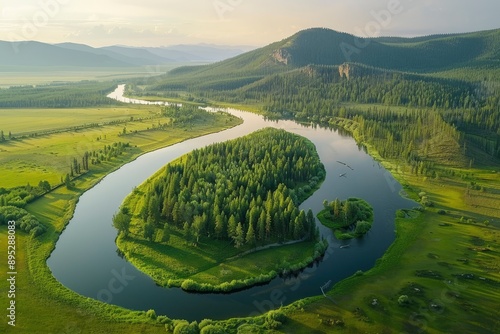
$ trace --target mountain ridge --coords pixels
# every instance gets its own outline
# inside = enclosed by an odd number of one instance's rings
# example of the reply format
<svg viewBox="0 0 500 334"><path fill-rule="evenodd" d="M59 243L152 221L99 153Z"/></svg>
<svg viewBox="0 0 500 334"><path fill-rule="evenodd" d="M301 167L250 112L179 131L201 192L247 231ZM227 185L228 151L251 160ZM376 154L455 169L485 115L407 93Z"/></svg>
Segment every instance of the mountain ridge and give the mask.
<svg viewBox="0 0 500 334"><path fill-rule="evenodd" d="M311 28L299 32L285 39L221 62L196 69L180 68L172 71L171 74L180 74L188 72L198 72L205 75L211 73L216 74L222 70L227 73L239 72L244 73L261 74L267 72L279 72L302 67L312 64L317 65L340 65L347 62L358 63L389 70L423 73L439 71L460 66L486 66L497 65L500 61L500 29L460 34L443 35L443 34L405 39L400 37L363 38L325 28Z"/></svg>
<svg viewBox="0 0 500 334"><path fill-rule="evenodd" d="M16 42L0 41L0 64L5 67L11 66L42 67L59 67L63 66L76 67L126 67L159 65L181 63L209 63L229 58L241 54L244 50L222 46L204 45L183 45L168 47L160 47L156 48L148 47L111 46L96 48L83 44L67 42L63 43L51 44L35 41L26 41Z"/></svg>

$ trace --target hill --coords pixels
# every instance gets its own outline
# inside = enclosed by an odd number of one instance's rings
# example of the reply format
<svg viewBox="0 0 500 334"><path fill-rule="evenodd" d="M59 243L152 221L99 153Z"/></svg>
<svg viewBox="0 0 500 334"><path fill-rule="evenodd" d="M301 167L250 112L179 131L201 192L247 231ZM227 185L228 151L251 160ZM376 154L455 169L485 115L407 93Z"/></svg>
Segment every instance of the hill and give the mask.
<svg viewBox="0 0 500 334"><path fill-rule="evenodd" d="M34 41L16 42L0 41L0 64L4 67L14 66L31 67L93 67L97 68L110 67L125 67L158 65L182 63L208 63L225 59L241 54L250 47L235 47L211 45L181 45L155 48L143 47L112 46L97 48L82 44L70 43L48 44Z"/></svg>
<svg viewBox="0 0 500 334"><path fill-rule="evenodd" d="M412 38L385 37L381 38L362 38L328 29L320 28L314 28L298 32L292 36L283 40L224 61L206 66L190 67L182 67L172 71L170 80L197 78L218 78L222 80L237 76L263 76L268 74L292 70L312 64L317 65L340 65L346 62L354 62L387 70L422 73L429 73L458 68L491 68L500 66L500 29L472 33L448 35L440 35Z"/></svg>
<svg viewBox="0 0 500 334"><path fill-rule="evenodd" d="M130 85L131 93L139 96L154 95L169 98L184 98L203 103L212 101L240 105L255 104L260 111L273 118L294 118L308 122L312 121L339 125L339 119L355 120L340 125L357 127L361 136L367 136L384 158L404 157L415 170L431 170L434 163L459 166L469 165L482 151L484 158L481 163L490 164L500 157L499 109L500 89L500 29L473 33L406 38L390 37L363 39L348 34L320 28L304 30L286 39L218 63L201 66L181 67L173 70L161 79L146 80ZM432 128L428 131L420 126L424 123Z"/></svg>
<svg viewBox="0 0 500 334"><path fill-rule="evenodd" d="M80 51L76 48L72 49L49 44L31 41L27 42L10 42L0 41L0 63L4 66L50 66L95 67L125 67L132 66L132 64L113 58L108 55L91 51L92 48L80 48Z"/></svg>

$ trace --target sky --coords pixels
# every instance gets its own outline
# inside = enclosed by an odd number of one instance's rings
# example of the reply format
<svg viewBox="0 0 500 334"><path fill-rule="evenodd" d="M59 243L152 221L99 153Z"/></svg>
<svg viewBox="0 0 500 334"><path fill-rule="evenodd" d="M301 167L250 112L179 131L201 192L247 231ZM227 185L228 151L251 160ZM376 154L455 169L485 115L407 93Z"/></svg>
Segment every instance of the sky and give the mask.
<svg viewBox="0 0 500 334"><path fill-rule="evenodd" d="M324 27L365 37L386 36L417 36L441 33L467 32L500 28L500 0L275 0L0 0L0 40L11 41L34 40L49 43L71 42L87 44L96 47L111 45L150 46L164 46L180 44L196 44L203 43L225 45L244 45L261 46L284 39L303 29L315 27Z"/></svg>

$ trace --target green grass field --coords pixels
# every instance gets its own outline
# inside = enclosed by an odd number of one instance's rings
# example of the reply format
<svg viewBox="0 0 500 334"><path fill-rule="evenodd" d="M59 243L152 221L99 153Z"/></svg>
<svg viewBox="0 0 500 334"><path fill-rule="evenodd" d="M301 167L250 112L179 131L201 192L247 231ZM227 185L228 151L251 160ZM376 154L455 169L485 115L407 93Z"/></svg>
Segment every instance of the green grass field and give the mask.
<svg viewBox="0 0 500 334"><path fill-rule="evenodd" d="M17 323L15 332L22 333L109 333L113 332L132 333L157 333L164 330L164 326L146 316L144 312L136 312L100 303L91 299L82 297L67 289L55 280L46 264L46 260L55 246L56 240L71 217L79 196L94 185L108 173L141 154L191 138L237 125L242 121L224 114L218 114L204 119L199 119L193 124L160 130L146 131L119 137L118 133L123 129L124 124L93 129L63 132L56 134L9 141L0 145L2 152L0 153L2 180L1 186L12 187L25 184L31 180L35 183L40 178L57 181L68 157L77 156L82 149L99 148L117 141L126 141L131 143L134 147L120 156L91 167L91 170L74 181L75 185L71 190L61 187L27 205L26 209L33 214L48 227L48 231L39 238L33 239L21 231L17 232L16 258L18 275L17 314ZM136 129L140 131L152 125L148 122L130 122L125 125L132 131ZM87 115L82 111L77 111L90 122L95 122L100 115L99 110ZM7 244L7 230L5 226L0 226L0 238L2 247ZM150 108L131 108L139 116L150 114ZM0 326L0 333L9 332L13 330L3 321ZM82 123L72 123L68 117L63 125L70 126L79 125ZM7 280L1 280L0 288L3 292L7 287ZM6 268L7 256L0 259L2 268ZM47 114L43 124L50 124L51 115ZM60 111L56 111L53 119L58 119ZM98 135L103 138L97 142ZM6 296L2 295L2 304Z"/></svg>
<svg viewBox="0 0 500 334"><path fill-rule="evenodd" d="M500 233L500 172L495 164L471 169L456 169L458 173L471 174L469 180L458 177L433 179L413 176L397 161L383 161L384 165L406 186L406 192L416 200L419 192L425 192L435 205L414 218L396 219L397 239L372 270L339 282L327 293L330 298L312 297L284 308L288 318L277 333L496 333L500 328L500 314L498 310L500 271L499 241ZM82 151L123 140L137 146L125 154L100 165L75 181L75 188L71 190L61 187L28 205L27 209L50 228L41 238L32 239L22 232L18 232L16 257L18 274L17 325L14 330L3 321L0 325L1 333L165 333L164 325L148 317L145 312L136 312L105 304L78 295L67 289L54 279L45 263L57 240L71 216L79 196L112 170L140 154L191 137L214 131L214 124L198 124L189 130L185 128L169 131L149 131L118 137L125 124L99 128L64 132L0 144L0 160L1 186L12 187L30 182L35 185L41 178L59 180L61 172L66 173L67 158L77 155ZM207 281L215 280L225 273L244 275L242 268L253 271L244 257L224 266L214 261L205 270L194 274ZM74 115L78 121L72 124L70 115L62 121L62 126L72 126L100 119L100 110L92 109L93 116L87 118L84 109ZM25 127L37 131L35 111L29 110ZM144 130L150 123L134 121L126 124L128 130ZM0 243L2 251L7 243L7 229L0 225ZM234 333L244 320L232 320L227 322ZM471 181L477 182L485 191L466 189ZM400 306L397 299L403 294L409 297L409 304ZM137 115L150 115L150 108L134 109ZM241 332L246 328L248 333L257 332L256 327L240 326ZM0 280L0 291L7 291L7 280ZM6 255L0 258L1 269L6 267ZM266 252L258 252L248 256L265 257ZM368 145L371 155L379 159L377 152ZM231 126L237 123L223 121L222 127ZM38 125L52 128L49 120ZM199 254L191 256L195 265ZM107 137L97 142L96 138L102 135ZM11 125L16 116L10 113ZM438 214L437 210L445 210L445 214ZM163 252L170 246L166 246L158 250ZM5 294L0 298L4 305ZM118 113L116 119L124 117Z"/></svg>
<svg viewBox="0 0 500 334"><path fill-rule="evenodd" d="M185 279L190 279L200 284L209 284L213 286L218 286L226 282L237 280L242 281L264 275L268 275L271 271L279 272L288 265L302 262L313 256L315 242L303 242L291 245L279 246L269 249L252 252L252 248L236 249L228 242L221 242L204 239L195 247L186 243L181 231L172 231L171 238L168 243L152 243L136 235L125 239L121 235L117 241L118 247L122 250L130 262L153 278L158 283L165 286L169 285L180 286ZM249 254L239 257L238 255L245 251L250 251Z"/></svg>
<svg viewBox="0 0 500 334"><path fill-rule="evenodd" d="M59 129L88 124L93 123L101 123L105 122L129 120L130 117L139 118L151 117L157 115L159 109L155 106L139 106L108 107L96 108L79 108L57 109L0 109L1 128L6 134L10 131L15 137L27 133L40 132L55 129Z"/></svg>
<svg viewBox="0 0 500 334"><path fill-rule="evenodd" d="M0 172L3 176L0 187L8 188L30 184L35 185L42 180L46 180L52 185L60 183L62 176L69 172L69 168L72 158L80 159L85 151L98 151L103 149L104 145L111 145L117 142L128 142L132 146L130 154L135 155L161 147L167 146L185 139L190 138L236 125L239 121L222 114L218 115L215 120L198 120L197 124L179 127L169 127L164 130L148 130L159 124L168 124L171 119L159 117L160 107L144 106L139 106L130 108L116 108L70 109L50 111L46 110L19 110L19 115L26 111L26 124L32 124L26 127L33 132L54 129L53 124L58 129L63 129L59 133L6 141L0 144ZM111 121L128 121L124 123L94 127L75 131L64 127L68 127L98 122L108 122ZM15 112L9 110L4 118L0 110L0 119L2 124L15 126L17 117ZM38 117L33 115L39 112L45 113L42 121L37 121ZM131 116L136 119L155 117L150 119L130 121ZM124 136L119 136L126 127L128 134ZM122 162L132 156L120 158ZM104 170L110 166L103 166ZM35 127L37 123L40 130ZM20 129L23 124L19 123Z"/></svg>
<svg viewBox="0 0 500 334"><path fill-rule="evenodd" d="M356 275L338 283L328 294L331 299L316 297L288 308L289 321L280 331L298 333L496 333L500 327L498 304L500 297L500 244L500 173L489 167L472 170L461 170L465 173L473 173L478 182L487 186L487 192L476 191L466 194L467 181L456 177L452 178L428 179L403 173L397 162L383 161L384 165L406 186L406 191L413 199L418 199L418 193L425 192L436 205L413 218L400 218L396 219L397 239L373 269L361 275ZM402 306L397 302L401 295L409 296L409 303ZM445 210L445 214L437 214L438 210ZM370 154L377 156L376 152L371 149ZM465 217L465 222L461 223L461 217Z"/></svg>

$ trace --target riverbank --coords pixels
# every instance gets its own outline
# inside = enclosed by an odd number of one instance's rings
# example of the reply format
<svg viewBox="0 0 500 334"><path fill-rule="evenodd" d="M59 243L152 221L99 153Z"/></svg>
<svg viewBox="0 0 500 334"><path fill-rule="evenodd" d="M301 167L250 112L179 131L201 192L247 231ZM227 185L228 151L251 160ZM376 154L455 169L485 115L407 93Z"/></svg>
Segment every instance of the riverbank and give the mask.
<svg viewBox="0 0 500 334"><path fill-rule="evenodd" d="M195 292L225 293L237 291L269 282L279 275L287 275L301 270L322 257L329 244L325 242L314 242L308 241L275 247L254 252L250 249L235 249L229 242L223 244L218 241L205 240L196 247L186 247L186 243L180 232L172 232L168 245L159 243L151 245L145 240L138 240L134 238L126 238L121 235L117 238L117 245L124 255L134 266L154 279L157 284L167 287L179 287L186 291ZM245 256L241 254L248 252Z"/></svg>
<svg viewBox="0 0 500 334"><path fill-rule="evenodd" d="M160 327L165 327L160 322L147 316L146 312L129 310L82 296L66 288L54 278L46 262L54 248L59 237L72 217L79 198L82 194L93 187L108 174L145 153L189 139L233 127L242 123L240 119L225 114L215 117L214 122L203 122L193 126L187 131L183 128L152 132L147 135L127 136L126 140L131 143L134 149L110 161L92 167L91 171L76 180L72 190L61 186L26 206L27 210L49 228L43 235L37 238L32 238L19 231L17 247L18 285L23 287L18 291L17 328L20 333L31 333L40 332L40 328L48 332L78 331L96 333L101 332L142 333L157 333ZM7 245L7 230L2 226L0 230L0 240ZM6 324L2 322L0 329L3 333ZM7 282L2 281L0 288L4 288ZM2 257L2 262L7 257Z"/></svg>
<svg viewBox="0 0 500 334"><path fill-rule="evenodd" d="M427 208L422 212L416 211L405 218L396 218L396 240L373 268L365 272L360 272L338 283L325 296L309 298L289 306L285 311L288 321L281 330L285 332L306 333L316 332L343 333L378 332L475 333L493 333L499 315L496 306L500 297L497 287L500 283L500 275L498 270L500 226L500 212L488 209L500 206L500 175L490 167L462 170L457 170L457 176L430 180L424 177L404 174L401 165L394 161L383 160L372 146L364 142L356 129L356 124L348 120L337 120L336 125L342 125L353 134L356 139L367 147L370 154L375 157L403 184L407 195L415 200L420 200L419 194L423 192L434 202L434 208ZM460 178L458 172L473 173L480 182L488 185L487 195L477 191L466 197L467 181ZM476 206L477 197L486 196L482 207ZM398 302L404 294L406 301Z"/></svg>
<svg viewBox="0 0 500 334"><path fill-rule="evenodd" d="M113 296L113 303L142 310L153 308L157 313L190 320L211 319L224 319L262 312L256 305L267 304L267 291L290 290L286 298L287 304L299 299L318 294L318 288L334 276L335 283L351 274L357 265L366 270L372 266L375 259L382 255L393 240L393 216L397 209L414 206L393 190L400 187L386 182L387 172L372 163L372 159L361 150L351 138L326 128L303 126L292 121L266 121L257 115L233 110L233 114L245 120L245 125L216 135L211 135L201 140L192 140L174 147L158 151L125 166L105 179L78 204L73 223L58 242L58 247L49 261L55 276L67 286L83 295L94 299L100 288L108 285L110 268L122 268L136 276L119 295ZM218 294L188 294L179 289L165 289L153 284L149 277L140 272L130 263L116 255L116 230L110 225L102 226L103 222L111 221L122 201L133 189L168 162L209 143L219 142L240 137L263 127L277 127L308 138L315 144L322 161L328 162L328 171L334 171L339 167L335 160L349 161L350 165L355 167L356 182L345 182L343 178L339 180L337 172L328 173L325 181L312 197L304 201L301 208L319 212L322 208L322 201L327 198L363 197L370 201L379 212L370 236L359 247L350 247L351 257L326 256L320 264L312 266L297 275L307 278L307 284L296 284L297 274L285 280L278 278L265 285L236 292L229 296ZM322 232L332 245L329 249L334 252L336 241L330 238L331 232L320 226ZM71 256L74 248L86 250L86 257ZM215 301L222 306L216 309L200 306ZM175 304L165 302L165 300L177 300ZM93 232L99 230L99 234L92 238ZM338 150L337 144L342 144L342 150Z"/></svg>

